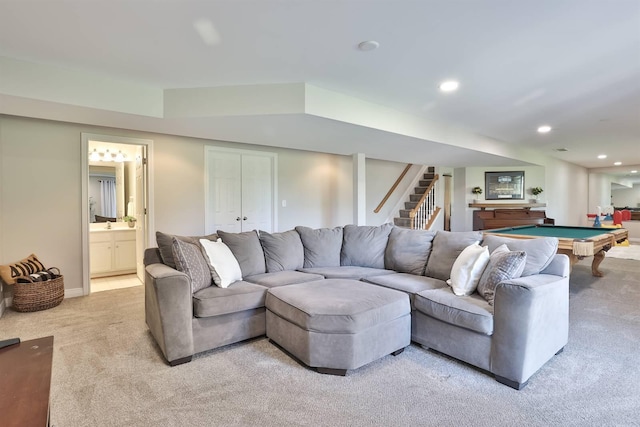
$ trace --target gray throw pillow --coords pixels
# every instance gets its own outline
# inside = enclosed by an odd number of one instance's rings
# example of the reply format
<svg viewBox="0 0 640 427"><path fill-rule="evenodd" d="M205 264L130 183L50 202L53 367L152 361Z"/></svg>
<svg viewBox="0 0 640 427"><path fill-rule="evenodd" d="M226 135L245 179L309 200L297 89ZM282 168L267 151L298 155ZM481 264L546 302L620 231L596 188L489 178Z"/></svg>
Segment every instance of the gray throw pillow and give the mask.
<svg viewBox="0 0 640 427"><path fill-rule="evenodd" d="M504 237L490 234L485 234L482 245L488 247L491 253L498 247L505 243L510 251L525 251L527 254L527 261L522 274L523 277L538 274L548 266L557 252L558 246L558 239L554 237L545 237L530 239L521 239Z"/></svg>
<svg viewBox="0 0 640 427"><path fill-rule="evenodd" d="M291 230L284 232L271 234L263 231L259 231L259 238L263 248L266 262L266 270L268 273L288 270L294 271L304 267L304 250L300 236L295 230Z"/></svg>
<svg viewBox="0 0 640 427"><path fill-rule="evenodd" d="M340 258L343 239L343 231L342 227L313 229L308 227L298 226L294 229L299 233L304 249L304 268L329 267L340 267Z"/></svg>
<svg viewBox="0 0 640 427"><path fill-rule="evenodd" d="M432 247L432 242L436 234L436 231L405 229L406 228L393 227L391 231L385 253L385 268L402 273L407 273L417 275L423 275Z"/></svg>
<svg viewBox="0 0 640 427"><path fill-rule="evenodd" d="M175 260L177 270L186 274L190 278L192 294L211 285L212 281L209 265L200 248L201 245L182 241L174 236L172 243L173 259Z"/></svg>
<svg viewBox="0 0 640 427"><path fill-rule="evenodd" d="M173 239L174 237L182 241L195 244L199 244L199 239L206 239L216 241L218 237L216 233L203 236L181 236L168 234L157 231L156 234L156 239L162 262L169 267L176 269L176 263L175 263L172 250L173 246Z"/></svg>
<svg viewBox="0 0 640 427"><path fill-rule="evenodd" d="M257 274L261 274L266 272L265 258L263 250L256 230L239 233L231 233L218 230L217 233L224 243L227 245L238 261L242 273L242 277L246 277Z"/></svg>
<svg viewBox="0 0 640 427"><path fill-rule="evenodd" d="M509 251L506 246L501 246L491 253L489 262L482 275L478 283L477 292L486 299L490 305L494 305L495 291L497 285L501 282L521 277L524 268L527 260L527 254L523 251Z"/></svg>
<svg viewBox="0 0 640 427"><path fill-rule="evenodd" d="M346 225L343 229L343 242L341 251L340 266L354 266L384 269L384 256L388 241L389 235L394 225L387 223L379 226L368 226Z"/></svg>
<svg viewBox="0 0 640 427"><path fill-rule="evenodd" d="M451 277L451 270L455 261L462 251L468 246L474 243L479 243L482 239L482 233L478 231L464 232L457 232L437 231L436 235L433 241L431 253L426 266L425 275L434 278L446 281Z"/></svg>

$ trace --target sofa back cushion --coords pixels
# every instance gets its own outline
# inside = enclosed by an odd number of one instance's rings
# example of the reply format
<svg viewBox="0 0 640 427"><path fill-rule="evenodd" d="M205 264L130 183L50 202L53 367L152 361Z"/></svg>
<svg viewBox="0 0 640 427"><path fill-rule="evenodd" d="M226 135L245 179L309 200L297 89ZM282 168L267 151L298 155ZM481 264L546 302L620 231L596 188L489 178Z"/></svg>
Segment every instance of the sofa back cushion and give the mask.
<svg viewBox="0 0 640 427"><path fill-rule="evenodd" d="M329 267L336 267L340 266L341 251L343 240L343 227L313 229L302 226L298 226L294 229L299 233L304 249L304 268Z"/></svg>
<svg viewBox="0 0 640 427"><path fill-rule="evenodd" d="M431 277L447 281L451 276L451 272L453 264L463 250L474 243L479 243L482 239L482 233L478 231L464 232L457 232L437 231L436 235L433 241L432 250L428 260L425 275Z"/></svg>
<svg viewBox="0 0 640 427"><path fill-rule="evenodd" d="M394 270L401 273L406 273L418 275L423 275L432 247L432 242L437 232L426 230L416 230L393 227L390 233L385 253L384 263L386 269Z"/></svg>
<svg viewBox="0 0 640 427"><path fill-rule="evenodd" d="M391 223L387 223L379 226L368 226L346 225L343 230L343 240L340 261L340 266L354 266L384 269L385 265L384 260L385 250L387 246L389 235L393 227Z"/></svg>
<svg viewBox="0 0 640 427"><path fill-rule="evenodd" d="M521 239L504 237L490 234L486 234L482 244L488 246L490 253L503 244L506 244L509 250L514 251L522 251L526 252L526 263L522 275L523 277L538 274L548 266L557 252L558 246L558 239L554 237L545 237L530 239Z"/></svg>
<svg viewBox="0 0 640 427"><path fill-rule="evenodd" d="M229 248L238 261L242 274L242 278L256 274L261 274L266 272L265 256L256 230L239 233L232 233L218 230L217 233L223 241Z"/></svg>
<svg viewBox="0 0 640 427"><path fill-rule="evenodd" d="M186 242L199 245L199 239L206 239L214 241L218 238L217 234L213 234L202 236L183 236L173 235L157 231L156 234L156 239L162 262L169 267L176 269L176 263L174 259L172 250L173 248L173 238Z"/></svg>
<svg viewBox="0 0 640 427"><path fill-rule="evenodd" d="M266 264L266 271L269 273L289 270L294 271L304 267L304 249L299 233L293 230L273 234L262 231L259 232L259 238L264 252Z"/></svg>

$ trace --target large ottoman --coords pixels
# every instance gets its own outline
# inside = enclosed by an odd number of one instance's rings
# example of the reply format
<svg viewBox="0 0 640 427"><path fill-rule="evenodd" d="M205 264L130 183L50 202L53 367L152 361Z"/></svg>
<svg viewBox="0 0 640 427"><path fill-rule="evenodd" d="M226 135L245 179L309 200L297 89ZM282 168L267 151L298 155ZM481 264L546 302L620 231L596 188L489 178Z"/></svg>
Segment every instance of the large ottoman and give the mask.
<svg viewBox="0 0 640 427"><path fill-rule="evenodd" d="M266 336L309 367L317 368L317 372L344 376L347 370L355 369L389 354L397 355L411 342L411 324L409 296L403 292L353 280L341 279L328 279L298 284L269 289L266 298Z"/></svg>

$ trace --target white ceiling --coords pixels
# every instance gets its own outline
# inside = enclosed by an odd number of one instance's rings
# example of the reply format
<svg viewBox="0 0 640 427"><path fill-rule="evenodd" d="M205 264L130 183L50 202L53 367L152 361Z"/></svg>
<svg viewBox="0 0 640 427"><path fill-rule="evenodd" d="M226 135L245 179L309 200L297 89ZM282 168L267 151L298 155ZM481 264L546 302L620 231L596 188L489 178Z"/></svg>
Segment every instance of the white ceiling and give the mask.
<svg viewBox="0 0 640 427"><path fill-rule="evenodd" d="M521 148L525 147L589 168L606 168L607 173L624 175L640 167L640 0L227 0L134 0L0 0L0 56L79 70L164 89L288 83L303 82ZM272 119L271 133L258 131L268 117L247 116L212 119L208 125L199 122L203 137L307 149L334 152L326 138L343 147L356 138L370 143L376 157L402 161L418 158L441 158L436 164L509 164L508 159L418 139L301 114ZM446 95L437 90L439 82L452 77L461 82L458 92ZM209 44L196 32L196 22L210 22L216 30ZM365 53L357 49L358 42L375 39L381 46ZM538 134L535 129L544 123L554 127L548 135ZM597 154L608 154L606 160L597 160ZM624 164L611 170L614 160Z"/></svg>

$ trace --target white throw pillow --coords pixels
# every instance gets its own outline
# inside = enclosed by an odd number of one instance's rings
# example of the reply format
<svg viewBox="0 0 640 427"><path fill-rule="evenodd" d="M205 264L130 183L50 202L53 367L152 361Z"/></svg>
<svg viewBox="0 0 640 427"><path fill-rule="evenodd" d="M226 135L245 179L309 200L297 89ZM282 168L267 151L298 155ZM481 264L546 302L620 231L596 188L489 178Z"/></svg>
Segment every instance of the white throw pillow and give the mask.
<svg viewBox="0 0 640 427"><path fill-rule="evenodd" d="M227 245L219 239L215 241L204 239L200 239L200 243L208 259L211 269L212 276L215 284L222 288L226 288L232 283L236 281L242 280L242 275L239 263Z"/></svg>
<svg viewBox="0 0 640 427"><path fill-rule="evenodd" d="M451 287L454 294L460 296L464 296L472 294L476 289L481 276L489 261L490 255L487 247L481 247L477 242L466 247L455 260L451 272L451 278L446 282Z"/></svg>

